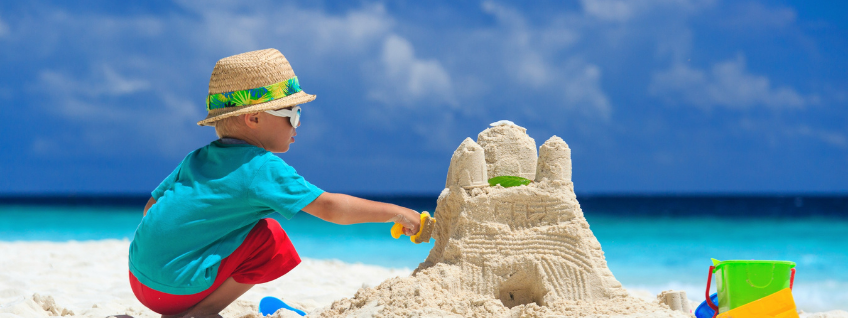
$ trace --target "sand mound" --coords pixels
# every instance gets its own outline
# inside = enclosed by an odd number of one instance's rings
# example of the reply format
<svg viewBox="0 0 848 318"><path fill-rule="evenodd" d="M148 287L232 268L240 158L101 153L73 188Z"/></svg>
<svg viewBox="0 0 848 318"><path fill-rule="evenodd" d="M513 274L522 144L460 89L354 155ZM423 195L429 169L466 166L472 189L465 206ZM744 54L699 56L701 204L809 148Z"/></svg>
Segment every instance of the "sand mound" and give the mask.
<svg viewBox="0 0 848 318"><path fill-rule="evenodd" d="M799 315L803 318L848 318L848 312L841 310L834 310L832 311L816 313L812 313L806 314L807 313L802 313Z"/></svg>
<svg viewBox="0 0 848 318"><path fill-rule="evenodd" d="M31 296L9 304L5 304L0 310L0 313L15 315L25 317L67 316L74 316L73 312L65 308L58 306L52 296L42 296L36 293Z"/></svg>
<svg viewBox="0 0 848 318"><path fill-rule="evenodd" d="M502 301L492 295L481 294L469 290L468 279L460 267L441 263L421 271L411 277L390 279L375 288L360 289L352 299L344 299L334 302L329 309L320 313L319 317L555 317L624 316L631 315L641 317L690 317L679 312L673 312L663 307L626 296L613 297L608 299L578 300L555 299L543 306L532 302L507 308Z"/></svg>
<svg viewBox="0 0 848 318"><path fill-rule="evenodd" d="M436 242L428 257L410 277L391 279L374 288L360 289L354 298L336 301L322 316L401 316L416 317L435 316L510 317L592 316L596 315L689 316L680 312L671 311L665 306L630 297L608 268L600 244L592 233L575 196L571 179L570 148L556 135L543 144L537 158L535 141L527 135L524 128L510 124L502 124L481 132L476 143L469 138L461 144L452 157L445 188L439 197L435 214L438 220L434 234ZM530 185L506 188L487 186L486 179L504 175L520 176L536 181Z"/></svg>

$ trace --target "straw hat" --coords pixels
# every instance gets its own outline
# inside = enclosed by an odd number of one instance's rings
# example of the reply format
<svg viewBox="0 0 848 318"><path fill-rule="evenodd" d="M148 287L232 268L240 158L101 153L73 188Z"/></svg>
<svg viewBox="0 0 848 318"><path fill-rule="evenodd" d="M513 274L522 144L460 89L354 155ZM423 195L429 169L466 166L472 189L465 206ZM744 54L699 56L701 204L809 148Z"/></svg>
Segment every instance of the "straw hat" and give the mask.
<svg viewBox="0 0 848 318"><path fill-rule="evenodd" d="M301 104L314 100L317 96L308 94L302 91L296 76L286 58L277 49L265 49L240 54L224 58L217 62L211 74L207 104L208 116L197 124L203 126L214 126L216 121L229 117L245 114L284 108Z"/></svg>

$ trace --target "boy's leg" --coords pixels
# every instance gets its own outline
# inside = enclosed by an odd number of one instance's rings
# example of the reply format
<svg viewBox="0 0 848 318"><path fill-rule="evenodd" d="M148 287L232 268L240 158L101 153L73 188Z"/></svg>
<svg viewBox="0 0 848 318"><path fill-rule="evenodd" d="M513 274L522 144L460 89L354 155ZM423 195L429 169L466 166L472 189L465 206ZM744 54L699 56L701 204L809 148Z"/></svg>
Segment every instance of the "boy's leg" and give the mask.
<svg viewBox="0 0 848 318"><path fill-rule="evenodd" d="M198 318L205 317L221 317L217 315L238 298L255 285L251 284L244 284L236 282L231 276L223 284L197 304L185 312L177 315L169 316L163 315L162 318L177 317L194 317Z"/></svg>
<svg viewBox="0 0 848 318"><path fill-rule="evenodd" d="M218 313L224 309L256 284L269 282L285 274L299 264L301 260L285 232L276 220L270 219L262 219L256 224L242 244L229 256L223 259L219 267L218 276L227 278L222 282L216 280L217 287L213 286L214 290L193 306L176 315L163 315L162 318L191 317L219 317ZM236 279L243 282L239 283Z"/></svg>

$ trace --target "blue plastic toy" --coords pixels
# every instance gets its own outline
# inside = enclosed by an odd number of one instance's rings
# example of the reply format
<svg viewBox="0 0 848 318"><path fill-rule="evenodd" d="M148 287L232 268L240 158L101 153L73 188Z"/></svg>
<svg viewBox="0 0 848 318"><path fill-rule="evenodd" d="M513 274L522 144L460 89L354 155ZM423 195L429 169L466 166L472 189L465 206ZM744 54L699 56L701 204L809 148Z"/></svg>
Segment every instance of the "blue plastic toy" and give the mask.
<svg viewBox="0 0 848 318"><path fill-rule="evenodd" d="M715 315L715 311L708 305L706 301L704 301L697 307L694 313L697 318L711 318ZM718 306L718 293L714 293L710 295L710 298L715 305Z"/></svg>
<svg viewBox="0 0 848 318"><path fill-rule="evenodd" d="M304 311L294 308L288 305L280 299L275 297L268 296L260 300L259 307L259 312L264 316L271 315L280 309L284 308L295 312L301 316L305 316L306 314Z"/></svg>

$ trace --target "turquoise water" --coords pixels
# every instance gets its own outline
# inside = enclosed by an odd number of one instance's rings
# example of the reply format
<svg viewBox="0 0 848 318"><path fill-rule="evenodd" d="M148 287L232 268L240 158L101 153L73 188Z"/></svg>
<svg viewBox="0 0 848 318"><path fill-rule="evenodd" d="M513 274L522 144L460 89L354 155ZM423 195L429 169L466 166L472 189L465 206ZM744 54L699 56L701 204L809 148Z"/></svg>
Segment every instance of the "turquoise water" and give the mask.
<svg viewBox="0 0 848 318"><path fill-rule="evenodd" d="M790 260L798 263L794 295L800 308L810 311L848 309L848 219L831 217L786 218L760 217L756 218L652 217L600 214L584 211L594 233L602 245L610 268L622 284L629 288L646 289L654 293L668 289L683 289L694 299L702 299L710 259L761 259ZM396 241L389 236L390 224L367 224L344 226L322 221L305 213L300 213L291 220L275 217L289 234L300 254L306 258L333 259L392 267L414 268L427 257L432 244L412 244L405 237ZM130 239L141 217L141 208L36 206L0 206L0 241Z"/></svg>
<svg viewBox="0 0 848 318"><path fill-rule="evenodd" d="M407 239L393 239L390 235L391 224L372 223L344 226L323 221L306 213L299 213L289 221L278 214L268 216L278 220L286 231L301 256L320 259L335 259L352 263L358 262L389 267L401 267L414 268L426 257L432 247L432 243L413 244ZM21 206L0 206L0 241L52 241L116 239L124 239L131 240L142 215L140 208L91 207Z"/></svg>

